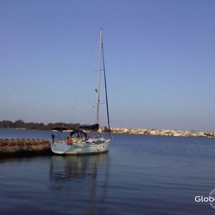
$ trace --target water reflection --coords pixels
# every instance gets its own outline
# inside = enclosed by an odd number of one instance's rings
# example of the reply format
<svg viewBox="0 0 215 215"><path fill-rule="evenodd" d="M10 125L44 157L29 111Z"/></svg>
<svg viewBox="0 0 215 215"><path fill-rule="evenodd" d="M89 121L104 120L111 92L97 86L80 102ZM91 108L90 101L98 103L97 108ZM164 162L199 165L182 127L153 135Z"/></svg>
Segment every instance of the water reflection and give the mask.
<svg viewBox="0 0 215 215"><path fill-rule="evenodd" d="M50 173L51 189L58 190L64 190L91 189L95 189L96 184L101 183L107 183L109 158L108 154L99 154L101 155L83 156L52 156L51 161L50 169Z"/></svg>

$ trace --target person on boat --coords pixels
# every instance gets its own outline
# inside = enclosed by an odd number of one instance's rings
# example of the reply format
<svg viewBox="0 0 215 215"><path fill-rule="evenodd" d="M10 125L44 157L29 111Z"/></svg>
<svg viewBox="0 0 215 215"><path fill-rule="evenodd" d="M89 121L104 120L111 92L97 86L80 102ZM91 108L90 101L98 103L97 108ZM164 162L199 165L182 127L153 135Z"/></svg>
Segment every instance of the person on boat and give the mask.
<svg viewBox="0 0 215 215"><path fill-rule="evenodd" d="M68 145L72 145L73 143L73 141L71 137L67 137L66 142Z"/></svg>

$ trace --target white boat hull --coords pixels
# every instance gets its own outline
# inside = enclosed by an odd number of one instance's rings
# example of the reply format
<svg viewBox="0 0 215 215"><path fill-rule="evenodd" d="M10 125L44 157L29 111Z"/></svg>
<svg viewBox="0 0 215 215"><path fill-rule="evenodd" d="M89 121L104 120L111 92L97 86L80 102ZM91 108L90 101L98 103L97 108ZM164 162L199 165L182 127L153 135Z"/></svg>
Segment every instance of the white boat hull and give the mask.
<svg viewBox="0 0 215 215"><path fill-rule="evenodd" d="M71 145L69 145L64 142L55 142L51 145L51 149L53 153L58 154L76 155L93 154L98 154L107 152L109 148L110 139L106 139L100 138L102 139L97 139L96 141L86 142L74 143Z"/></svg>

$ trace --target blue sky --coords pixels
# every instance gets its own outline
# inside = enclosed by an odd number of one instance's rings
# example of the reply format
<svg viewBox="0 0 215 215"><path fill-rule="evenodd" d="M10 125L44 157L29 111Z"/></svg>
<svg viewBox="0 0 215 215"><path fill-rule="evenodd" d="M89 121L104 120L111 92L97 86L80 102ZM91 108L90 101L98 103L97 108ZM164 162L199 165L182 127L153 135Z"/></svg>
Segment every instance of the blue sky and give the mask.
<svg viewBox="0 0 215 215"><path fill-rule="evenodd" d="M112 127L145 128L170 129L214 131L215 127L215 31L215 0L209 0L90 0L0 0L0 120L13 120L22 119L27 122L66 122L95 123L95 89L97 85L98 52L99 38L99 28L104 27L103 35L105 56L109 93L110 115ZM104 109L105 105L101 105L101 125L105 125Z"/></svg>

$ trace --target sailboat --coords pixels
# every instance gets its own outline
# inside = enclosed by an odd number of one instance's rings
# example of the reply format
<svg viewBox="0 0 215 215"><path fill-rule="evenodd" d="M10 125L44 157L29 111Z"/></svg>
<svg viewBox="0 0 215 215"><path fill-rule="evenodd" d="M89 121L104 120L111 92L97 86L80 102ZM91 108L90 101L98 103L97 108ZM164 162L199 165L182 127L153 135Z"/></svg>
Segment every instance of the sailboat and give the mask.
<svg viewBox="0 0 215 215"><path fill-rule="evenodd" d="M96 90L96 123L93 125L81 125L78 129L61 127L51 129L53 132L51 136L52 140L51 149L53 153L58 154L78 155L91 154L98 154L107 152L109 148L109 144L111 140L111 136L108 138L100 137L98 132L99 126L99 120L100 116L99 112L100 108L100 92L101 74L103 71L104 83L105 93L106 105L107 121L108 125L107 127L109 132L111 130L110 127L109 111L108 104L108 98L107 89L106 76L104 59L103 42L102 34L104 29L100 28L99 56L98 77L98 87ZM87 130L95 133L94 136L89 136Z"/></svg>

